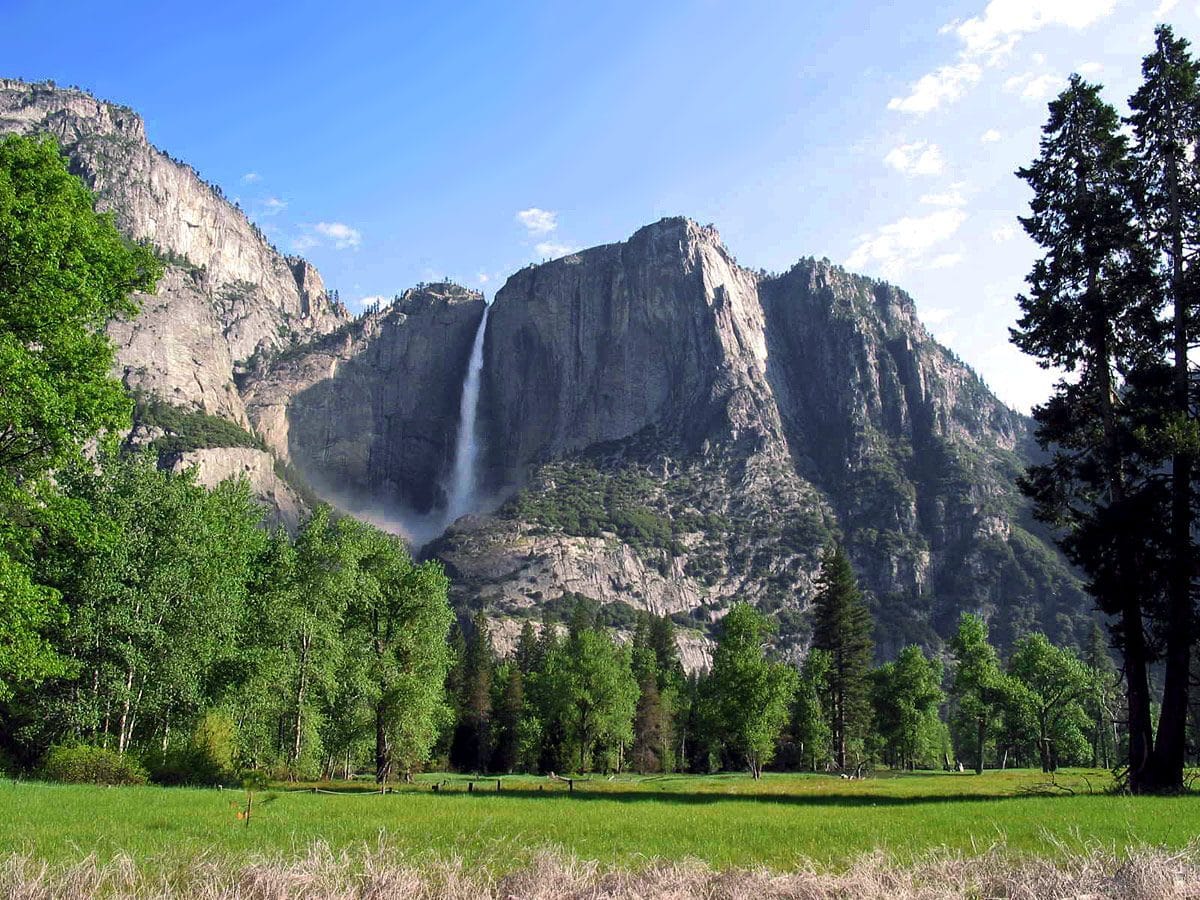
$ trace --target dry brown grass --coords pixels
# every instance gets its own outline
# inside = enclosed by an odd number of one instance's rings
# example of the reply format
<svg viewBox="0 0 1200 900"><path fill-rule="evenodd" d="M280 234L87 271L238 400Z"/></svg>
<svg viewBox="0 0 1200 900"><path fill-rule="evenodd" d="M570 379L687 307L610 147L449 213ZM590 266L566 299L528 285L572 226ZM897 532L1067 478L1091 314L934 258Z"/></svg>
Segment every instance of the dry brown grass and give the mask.
<svg viewBox="0 0 1200 900"><path fill-rule="evenodd" d="M316 845L303 858L238 864L211 857L151 872L125 857L102 863L93 857L67 867L53 868L23 855L0 859L0 896L12 900L147 900L153 898L204 900L435 900L683 900L690 897L717 900L948 900L952 898L1035 900L1120 898L1124 900L1200 900L1200 844L1185 851L1139 850L1120 860L1100 849L1064 862L1017 858L998 849L972 858L937 854L913 865L899 865L880 854L863 858L845 872L829 872L810 867L783 874L762 870L716 871L700 862L654 862L638 870L607 868L550 851L534 855L531 862L501 877L468 869L455 860L408 862L384 848L353 854L336 854Z"/></svg>

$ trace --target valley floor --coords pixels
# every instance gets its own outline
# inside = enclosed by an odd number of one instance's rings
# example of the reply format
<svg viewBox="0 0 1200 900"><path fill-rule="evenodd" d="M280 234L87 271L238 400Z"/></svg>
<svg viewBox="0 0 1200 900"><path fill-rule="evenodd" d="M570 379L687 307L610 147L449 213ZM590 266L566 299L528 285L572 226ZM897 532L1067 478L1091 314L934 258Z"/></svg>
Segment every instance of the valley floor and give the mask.
<svg viewBox="0 0 1200 900"><path fill-rule="evenodd" d="M974 774L884 774L858 782L822 775L767 775L757 784L744 775L631 777L577 781L572 793L563 782L524 776L504 777L499 794L494 779L479 782L470 794L465 776L422 775L416 784L382 796L364 782L320 786L346 793L314 793L305 786L286 786L256 795L249 825L237 817L247 798L242 790L85 787L22 782L0 783L0 853L61 866L92 855L101 863L125 854L140 866L166 870L203 854L240 862L265 857L303 857L315 843L335 853L384 847L410 861L457 858L469 869L500 873L524 865L545 850L624 869L643 867L653 860L698 860L717 869L765 866L778 872L809 865L837 871L878 850L901 865L941 852L975 857L998 847L1005 855L1062 860L1094 850L1120 859L1136 848L1183 849L1200 835L1200 797L1140 798L1103 794L1110 780L1106 772L1075 770L1059 773L1052 783L1040 772L1024 770Z"/></svg>

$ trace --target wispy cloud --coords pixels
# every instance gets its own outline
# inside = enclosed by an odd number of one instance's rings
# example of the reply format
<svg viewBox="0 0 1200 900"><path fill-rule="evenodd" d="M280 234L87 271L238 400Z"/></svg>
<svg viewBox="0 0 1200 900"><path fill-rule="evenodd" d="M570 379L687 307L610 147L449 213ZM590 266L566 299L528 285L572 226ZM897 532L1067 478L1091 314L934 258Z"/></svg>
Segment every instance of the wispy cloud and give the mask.
<svg viewBox="0 0 1200 900"><path fill-rule="evenodd" d="M1018 94L1023 100L1038 101L1049 99L1066 80L1061 76L1051 73L1037 74L1029 72L1006 79L1002 88L1009 93Z"/></svg>
<svg viewBox="0 0 1200 900"><path fill-rule="evenodd" d="M358 309L364 309L373 304L377 303L381 306L388 304L391 299L383 295L370 295L360 298L357 302Z"/></svg>
<svg viewBox="0 0 1200 900"><path fill-rule="evenodd" d="M846 267L852 270L876 270L889 278L896 278L912 268L928 267L932 251L955 235L968 216L960 208L946 208L921 216L909 216L883 226L874 232L860 237L857 245L846 261ZM944 266L950 253L937 257Z"/></svg>
<svg viewBox="0 0 1200 900"><path fill-rule="evenodd" d="M320 241L311 234L303 234L298 236L291 241L291 248L298 252L303 252L319 245Z"/></svg>
<svg viewBox="0 0 1200 900"><path fill-rule="evenodd" d="M911 85L907 96L892 98L888 104L888 109L921 115L931 112L962 97L970 87L979 81L982 76L982 67L970 62L965 62L952 65L947 65L923 76Z"/></svg>
<svg viewBox="0 0 1200 900"><path fill-rule="evenodd" d="M532 207L516 213L515 217L526 229L530 235L543 235L553 233L558 227L556 212L544 210L536 207Z"/></svg>
<svg viewBox="0 0 1200 900"><path fill-rule="evenodd" d="M985 58L989 64L995 64L1007 56L1023 37L1047 27L1056 25L1078 30L1086 27L1110 15L1116 7L1116 0L990 0L981 15L962 21L951 22L942 30L954 33L962 43L962 54L969 58Z"/></svg>
<svg viewBox="0 0 1200 900"><path fill-rule="evenodd" d="M551 241L538 243L534 249L538 257L545 259L554 259L573 254L579 251L579 247Z"/></svg>
<svg viewBox="0 0 1200 900"><path fill-rule="evenodd" d="M269 216L278 214L288 207L288 203L281 199L273 196L267 198L259 203L259 211L261 215Z"/></svg>
<svg viewBox="0 0 1200 900"><path fill-rule="evenodd" d="M256 172L248 172L241 176L241 181L246 184L253 184L258 182L261 180L261 176Z"/></svg>
<svg viewBox="0 0 1200 900"><path fill-rule="evenodd" d="M935 144L923 141L919 141L894 147L884 158L884 163L904 175L938 175L944 170L944 163L940 148Z"/></svg>
<svg viewBox="0 0 1200 900"><path fill-rule="evenodd" d="M963 259L962 253L948 253L939 255L931 260L925 268L936 270L950 268L959 264Z"/></svg>
<svg viewBox="0 0 1200 900"><path fill-rule="evenodd" d="M340 222L319 222L313 227L317 233L333 241L335 249L355 249L361 244L361 234L358 230Z"/></svg>
<svg viewBox="0 0 1200 900"><path fill-rule="evenodd" d="M946 191L929 193L922 195L919 202L924 205L944 207L961 207L966 205L966 198L963 192L964 184L953 184Z"/></svg>
<svg viewBox="0 0 1200 900"><path fill-rule="evenodd" d="M980 142L986 144L999 142L1002 138L1002 133L996 129L992 128L985 131L980 137Z"/></svg>
<svg viewBox="0 0 1200 900"><path fill-rule="evenodd" d="M891 98L888 109L912 114L923 115L959 100L983 77L983 66L996 66L1006 58L1023 37L1050 26L1083 29L1113 13L1117 0L990 0L980 15L963 20L954 20L939 30L943 34L953 34L959 41L958 59L953 63L938 67L911 84L907 96Z"/></svg>
<svg viewBox="0 0 1200 900"><path fill-rule="evenodd" d="M1017 233L1017 227L1011 223L1006 222L997 225L991 230L990 235L993 242L1000 243L1004 243L1009 241L1016 237Z"/></svg>

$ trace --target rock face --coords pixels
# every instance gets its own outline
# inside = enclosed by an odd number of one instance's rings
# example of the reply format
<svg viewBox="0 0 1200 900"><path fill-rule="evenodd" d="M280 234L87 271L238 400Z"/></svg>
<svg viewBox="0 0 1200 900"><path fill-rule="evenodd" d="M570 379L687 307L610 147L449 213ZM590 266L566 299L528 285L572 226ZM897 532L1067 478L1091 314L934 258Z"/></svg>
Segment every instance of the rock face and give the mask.
<svg viewBox="0 0 1200 900"><path fill-rule="evenodd" d="M402 511L420 518L445 505L444 481L452 464L461 390L471 345L484 311L483 295L454 285L440 284L409 290L390 304L313 343L284 354L243 382L247 409L255 429L277 453L291 461L318 490L334 495L351 510Z"/></svg>
<svg viewBox="0 0 1200 900"><path fill-rule="evenodd" d="M510 633L542 607L584 596L613 606L617 622L634 606L677 618L692 667L703 664L708 628L737 600L751 601L778 619L783 645L802 651L811 630L806 612L823 548L833 539L843 541L874 605L883 657L911 641L937 646L963 609L985 614L1002 643L1033 627L1060 639L1079 638L1087 607L1073 575L1032 522L1014 484L1028 452L1028 422L998 402L976 375L924 331L910 297L890 285L846 273L825 261L803 260L782 276L769 276L740 267L711 228L677 217L643 228L627 240L514 273L497 295L486 327L480 410L482 508L442 533L464 375L484 309L482 295L449 284L422 286L352 321L307 261L281 256L219 191L147 142L137 114L78 91L0 80L0 132L50 133L128 236L153 243L168 266L155 296L144 297L136 320L112 325L120 374L128 385L170 404L237 422L240 447L195 448L163 464L196 466L206 483L239 473L286 522L299 516L300 500L275 473L297 471L324 497L381 524L402 529L447 564L458 605L492 609ZM147 420L143 439L159 434Z"/></svg>
<svg viewBox="0 0 1200 900"><path fill-rule="evenodd" d="M210 487L231 478L246 478L255 497L267 511L269 524L293 524L299 520L303 512L303 502L293 489L275 473L273 455L263 451L249 448L206 448L186 452L172 457L170 461L171 468L178 472L194 468L198 483Z"/></svg>
<svg viewBox="0 0 1200 900"><path fill-rule="evenodd" d="M138 296L142 311L133 321L114 323L109 332L118 346L117 371L127 385L182 407L249 424L234 375L249 365L340 327L350 320L347 311L328 297L319 273L302 259L282 257L240 210L190 168L149 144L141 118L129 108L97 99L82 91L0 78L0 133L49 134L57 140L72 169L97 195L99 209L111 211L120 230L131 239L152 244L166 265L156 294ZM266 497L272 487L266 483L254 487Z"/></svg>
<svg viewBox="0 0 1200 900"><path fill-rule="evenodd" d="M637 605L703 628L737 599L750 600L778 616L785 641L803 647L809 628L805 613L823 545L835 538L844 541L873 601L884 656L910 641L936 645L965 609L988 616L1001 642L1035 626L1066 639L1086 620L1086 604L1071 573L1033 525L1014 485L1029 441L1027 420L1001 405L974 373L933 340L918 321L911 298L890 285L846 273L827 262L804 260L782 276L769 277L738 267L713 230L684 219L667 219L641 230L626 242L587 251L515 274L497 295L485 343L484 410L487 484L517 494L493 515L463 520L433 547L453 571L461 598L518 616L566 594Z"/></svg>

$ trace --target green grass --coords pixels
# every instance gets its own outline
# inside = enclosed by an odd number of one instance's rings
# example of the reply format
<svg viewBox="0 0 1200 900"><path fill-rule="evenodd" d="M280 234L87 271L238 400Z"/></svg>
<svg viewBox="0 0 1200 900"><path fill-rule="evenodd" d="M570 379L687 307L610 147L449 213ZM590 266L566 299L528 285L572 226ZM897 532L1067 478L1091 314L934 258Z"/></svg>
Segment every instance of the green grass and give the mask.
<svg viewBox="0 0 1200 900"><path fill-rule="evenodd" d="M466 793L466 780L457 776L422 776L415 787L387 795L371 794L366 784L332 786L359 791L338 796L299 792L258 795L249 828L238 821L235 807L245 798L242 791L67 786L36 783L0 783L0 851L28 853L52 863L73 861L94 852L103 860L121 851L159 865L207 851L242 857L266 854L299 855L316 840L340 850L385 842L417 857L460 855L470 864L517 865L536 849L552 846L604 863L635 866L651 858L697 857L719 867L762 864L781 869L809 858L836 867L879 847L906 861L938 847L974 854L1001 842L1011 851L1054 857L1097 846L1117 853L1144 845L1183 847L1200 832L1200 797L1136 798L1102 794L1108 774L1076 770L1058 775L1054 796L1028 792L1047 781L1036 772L898 775L851 782L827 776L769 775L757 784L745 776L631 778L578 782L572 795L563 784L526 777L504 778L504 790L497 795L494 780L480 783L473 794ZM430 791L432 781L449 780L441 793Z"/></svg>

